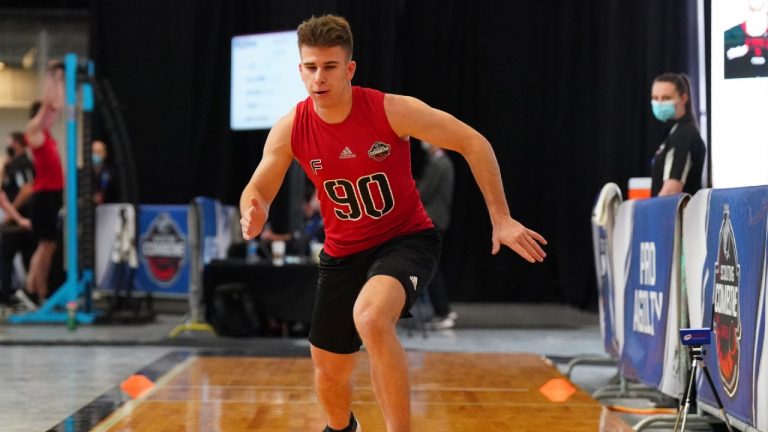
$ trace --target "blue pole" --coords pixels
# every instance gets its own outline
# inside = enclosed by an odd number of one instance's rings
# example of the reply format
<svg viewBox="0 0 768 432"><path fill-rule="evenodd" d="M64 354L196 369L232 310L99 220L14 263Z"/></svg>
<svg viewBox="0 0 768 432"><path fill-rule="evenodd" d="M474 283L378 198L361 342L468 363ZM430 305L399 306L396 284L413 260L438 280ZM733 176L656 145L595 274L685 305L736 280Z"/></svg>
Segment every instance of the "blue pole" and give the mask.
<svg viewBox="0 0 768 432"><path fill-rule="evenodd" d="M78 267L77 234L77 127L76 123L77 81L77 54L70 53L65 55L65 85L66 95L67 157L66 200L66 224L67 278L66 286L70 291L70 301L77 301Z"/></svg>
<svg viewBox="0 0 768 432"><path fill-rule="evenodd" d="M49 323L60 322L68 322L72 319L71 311L61 312L60 309L67 307L69 302L77 302L86 285L92 283L92 273L90 268L83 272L83 281L79 280L78 240L77 177L77 77L78 73L77 56L73 54L67 54L64 59L65 73L64 83L65 87L66 156L66 192L65 196L66 214L66 240L67 278L63 285L36 311L22 314L14 314L7 318L9 323L39 322ZM94 105L92 88L88 87L83 90L83 106L91 111ZM95 319L95 313L76 312L75 318L77 323L93 323Z"/></svg>

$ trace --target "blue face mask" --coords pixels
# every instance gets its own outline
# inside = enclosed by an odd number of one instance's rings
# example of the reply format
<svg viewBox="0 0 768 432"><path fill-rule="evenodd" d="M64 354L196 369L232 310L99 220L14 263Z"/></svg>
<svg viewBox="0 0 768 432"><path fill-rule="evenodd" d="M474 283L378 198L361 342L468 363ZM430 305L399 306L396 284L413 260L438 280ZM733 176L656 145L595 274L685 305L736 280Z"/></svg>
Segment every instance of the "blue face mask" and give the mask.
<svg viewBox="0 0 768 432"><path fill-rule="evenodd" d="M97 167L101 166L103 162L103 157L100 155L96 154L92 154L92 164Z"/></svg>
<svg viewBox="0 0 768 432"><path fill-rule="evenodd" d="M665 122L674 117L676 109L675 108L675 101L651 101L652 111L655 117L660 121Z"/></svg>

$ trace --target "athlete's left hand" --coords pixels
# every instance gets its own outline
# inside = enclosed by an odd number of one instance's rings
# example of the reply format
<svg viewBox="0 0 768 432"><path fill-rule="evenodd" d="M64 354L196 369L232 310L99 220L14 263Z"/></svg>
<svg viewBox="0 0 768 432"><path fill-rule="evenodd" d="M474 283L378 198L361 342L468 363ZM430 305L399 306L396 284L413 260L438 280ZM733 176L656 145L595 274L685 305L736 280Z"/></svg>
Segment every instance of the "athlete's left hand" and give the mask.
<svg viewBox="0 0 768 432"><path fill-rule="evenodd" d="M547 244L546 239L536 232L527 228L517 221L509 217L498 224L494 226L492 238L492 255L497 254L502 244L507 246L529 262L542 262L546 255L541 246Z"/></svg>
<svg viewBox="0 0 768 432"><path fill-rule="evenodd" d="M240 221L243 238L247 241L252 239L259 235L262 231L267 218L267 213L263 205L259 203L257 199L251 198L250 207L243 213Z"/></svg>

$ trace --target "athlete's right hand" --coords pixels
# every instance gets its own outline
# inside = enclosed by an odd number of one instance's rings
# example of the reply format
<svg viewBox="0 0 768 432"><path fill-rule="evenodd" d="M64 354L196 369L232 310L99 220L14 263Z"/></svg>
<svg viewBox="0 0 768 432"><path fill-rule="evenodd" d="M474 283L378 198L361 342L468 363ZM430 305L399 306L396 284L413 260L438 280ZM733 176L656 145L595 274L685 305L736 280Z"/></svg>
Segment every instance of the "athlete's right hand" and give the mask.
<svg viewBox="0 0 768 432"><path fill-rule="evenodd" d="M251 200L251 205L243 214L240 220L243 238L246 240L251 240L260 234L266 221L267 215L263 206L253 197Z"/></svg>

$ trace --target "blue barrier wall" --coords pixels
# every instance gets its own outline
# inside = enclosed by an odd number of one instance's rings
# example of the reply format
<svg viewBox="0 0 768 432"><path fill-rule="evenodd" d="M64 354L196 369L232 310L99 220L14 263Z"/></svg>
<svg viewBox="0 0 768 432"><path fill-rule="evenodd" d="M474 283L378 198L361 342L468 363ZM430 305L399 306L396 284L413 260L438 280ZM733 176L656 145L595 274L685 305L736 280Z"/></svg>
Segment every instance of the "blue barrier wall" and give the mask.
<svg viewBox="0 0 768 432"><path fill-rule="evenodd" d="M760 370L765 334L766 235L768 215L768 187L743 188L699 191L695 198L697 205L686 212L685 221L690 220L691 226L686 232L686 271L690 289L689 302L692 326L713 328L713 342L705 357L705 361L713 376L717 390L728 413L740 421L753 426L757 425L758 413L768 411L765 399L760 399L759 377L766 372ZM716 402L708 386L699 380L699 401L714 407Z"/></svg>
<svg viewBox="0 0 768 432"><path fill-rule="evenodd" d="M136 288L140 290L159 294L180 295L187 295L189 288L189 275L190 253L188 245L188 205L140 205L139 211L138 249L139 257L139 266L136 276Z"/></svg>
<svg viewBox="0 0 768 432"><path fill-rule="evenodd" d="M616 306L614 293L613 256L612 248L613 244L613 237L616 215L619 206L622 200L621 191L615 183L607 183L601 191L596 201L591 220L594 258L597 278L599 317L605 352L614 358L618 358L619 352L615 326L616 314Z"/></svg>
<svg viewBox="0 0 768 432"><path fill-rule="evenodd" d="M625 275L623 302L623 329L624 335L621 357L622 374L631 379L635 379L674 397L679 397L682 392L682 378L679 372L679 352L677 340L677 330L679 326L679 278L680 206L686 196L678 195L635 202L631 228L631 241L623 245L630 248L625 254L624 268L621 274Z"/></svg>

